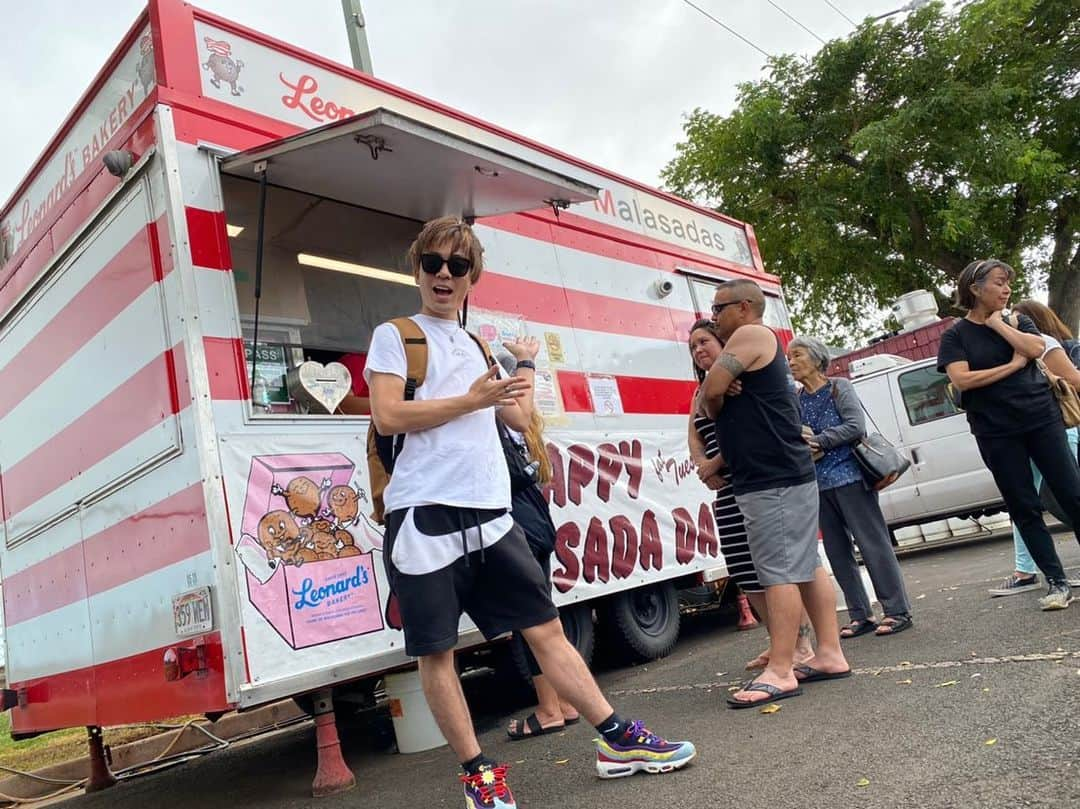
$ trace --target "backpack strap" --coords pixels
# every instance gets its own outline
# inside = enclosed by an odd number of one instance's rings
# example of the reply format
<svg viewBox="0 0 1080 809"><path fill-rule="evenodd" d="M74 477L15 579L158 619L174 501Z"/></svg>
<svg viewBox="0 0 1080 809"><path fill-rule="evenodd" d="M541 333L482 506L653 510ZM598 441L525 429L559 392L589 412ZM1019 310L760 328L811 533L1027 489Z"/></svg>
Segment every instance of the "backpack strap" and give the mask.
<svg viewBox="0 0 1080 809"><path fill-rule="evenodd" d="M471 332L466 332L472 340L477 344L484 356L486 362L489 368L494 366L497 362L491 352L487 343Z"/></svg>
<svg viewBox="0 0 1080 809"><path fill-rule="evenodd" d="M428 354L426 336L420 327L410 317L400 317L390 321L395 327L399 333L405 350L407 366L406 373L405 400L410 401L414 399L416 389L424 383L426 376Z"/></svg>

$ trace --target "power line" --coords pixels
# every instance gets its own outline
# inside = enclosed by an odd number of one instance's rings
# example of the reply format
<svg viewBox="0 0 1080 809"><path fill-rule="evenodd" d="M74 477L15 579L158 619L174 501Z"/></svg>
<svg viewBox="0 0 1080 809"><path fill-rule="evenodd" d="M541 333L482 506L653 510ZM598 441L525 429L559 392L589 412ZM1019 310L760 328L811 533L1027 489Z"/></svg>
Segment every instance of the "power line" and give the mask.
<svg viewBox="0 0 1080 809"><path fill-rule="evenodd" d="M826 41L794 17L772 0L768 0L769 4L775 8L808 33L815 37L817 39L824 45Z"/></svg>
<svg viewBox="0 0 1080 809"><path fill-rule="evenodd" d="M768 58L772 58L772 55L736 31L689 0L683 0L683 2L726 30L727 31Z"/></svg>
<svg viewBox="0 0 1080 809"><path fill-rule="evenodd" d="M856 27L859 24L849 17L839 8L835 5L829 0L824 0L825 3L851 24Z"/></svg>

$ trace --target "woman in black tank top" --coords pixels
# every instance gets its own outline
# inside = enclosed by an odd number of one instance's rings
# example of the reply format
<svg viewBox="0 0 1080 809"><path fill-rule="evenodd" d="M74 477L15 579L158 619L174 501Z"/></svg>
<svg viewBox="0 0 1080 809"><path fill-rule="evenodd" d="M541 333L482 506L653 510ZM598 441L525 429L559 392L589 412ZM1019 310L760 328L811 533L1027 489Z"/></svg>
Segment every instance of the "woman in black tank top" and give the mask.
<svg viewBox="0 0 1080 809"><path fill-rule="evenodd" d="M745 524L736 502L733 488L727 476L728 471L721 456L714 423L700 408L696 392L691 407L688 441L691 457L697 465L699 477L712 490L716 492L713 509L719 543L730 577L744 594L763 621L767 623L767 611L763 588L758 581L747 541ZM690 331L689 347L698 381L702 382L706 374L722 351L723 346L710 320L703 319L694 323ZM801 635L795 657L800 660L809 658L814 654L808 638ZM767 650L746 664L748 670L764 667L768 661Z"/></svg>

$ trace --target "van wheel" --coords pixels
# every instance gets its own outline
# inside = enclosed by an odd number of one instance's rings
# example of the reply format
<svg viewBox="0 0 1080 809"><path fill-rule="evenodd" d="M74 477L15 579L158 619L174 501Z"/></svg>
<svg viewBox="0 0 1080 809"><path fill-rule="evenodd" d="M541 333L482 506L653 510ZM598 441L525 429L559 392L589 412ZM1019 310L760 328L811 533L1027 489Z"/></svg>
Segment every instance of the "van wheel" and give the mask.
<svg viewBox="0 0 1080 809"><path fill-rule="evenodd" d="M593 612L591 604L570 604L559 609L564 632L571 644L579 653L587 665L591 664L595 645L595 633L593 619ZM517 642L510 642L511 656L518 673L527 682L531 682L531 676L523 649Z"/></svg>
<svg viewBox="0 0 1080 809"><path fill-rule="evenodd" d="M618 593L609 598L606 616L618 641L638 659L648 661L668 655L677 641L680 629L680 616L677 591L670 581Z"/></svg>

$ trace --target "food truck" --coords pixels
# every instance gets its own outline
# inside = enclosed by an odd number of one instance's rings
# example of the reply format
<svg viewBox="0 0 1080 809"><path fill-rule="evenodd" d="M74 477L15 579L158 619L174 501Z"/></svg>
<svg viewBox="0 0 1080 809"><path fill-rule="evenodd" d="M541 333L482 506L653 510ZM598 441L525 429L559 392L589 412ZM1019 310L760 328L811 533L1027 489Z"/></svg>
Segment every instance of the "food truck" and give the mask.
<svg viewBox="0 0 1080 809"><path fill-rule="evenodd" d="M383 569L381 528L372 521L365 443L370 419L337 408L351 384L345 356L363 356L375 325L418 309L418 295L403 254L425 220L453 214L474 223L486 250L484 274L469 301L468 326L499 353L504 339L528 334L540 339L535 391L556 476L548 493L559 536L552 565L556 602L589 633L594 617L613 621L643 655L662 653L677 631L676 586L725 576L709 501L686 451L687 415L695 383L687 347L689 324L710 311L713 287L725 278L754 278L767 292L766 323L791 335L778 279L765 271L751 225L733 220L177 0L151 0L0 213L0 548L8 684L4 696L17 737L72 726L104 726L244 708L364 681L409 663ZM482 640L464 618L462 645Z"/></svg>

